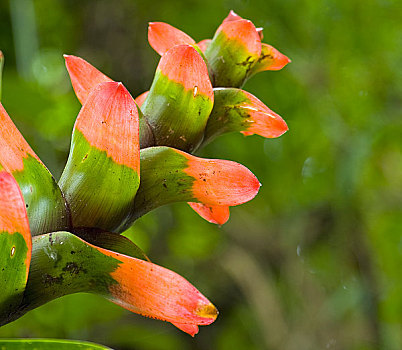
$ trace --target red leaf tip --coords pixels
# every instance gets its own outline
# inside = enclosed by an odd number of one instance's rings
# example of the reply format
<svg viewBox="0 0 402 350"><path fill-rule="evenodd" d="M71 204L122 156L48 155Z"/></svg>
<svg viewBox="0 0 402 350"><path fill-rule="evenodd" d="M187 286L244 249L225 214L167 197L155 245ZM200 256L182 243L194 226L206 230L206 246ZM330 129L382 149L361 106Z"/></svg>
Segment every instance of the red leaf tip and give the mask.
<svg viewBox="0 0 402 350"><path fill-rule="evenodd" d="M189 206L203 218L207 221L214 224L221 225L225 224L228 220L230 215L229 206L207 206L201 203L189 202Z"/></svg>
<svg viewBox="0 0 402 350"><path fill-rule="evenodd" d="M71 55L63 55L73 88L79 101L84 104L91 90L97 85L104 82L111 82L112 80L94 67L89 63L83 59L79 57Z"/></svg>
<svg viewBox="0 0 402 350"><path fill-rule="evenodd" d="M260 100L250 93L243 91L244 95L248 98L249 101L242 104L237 107L248 111L250 119L250 124L247 129L241 132L246 136L257 134L267 138L275 138L280 136L285 133L288 129L286 122L277 114L270 109Z"/></svg>
<svg viewBox="0 0 402 350"><path fill-rule="evenodd" d="M168 50L175 46L185 44L192 45L196 42L189 36L185 33L178 29L166 23L162 22L149 22L148 31L148 41L151 46L157 53L161 55L165 54Z"/></svg>
<svg viewBox="0 0 402 350"><path fill-rule="evenodd" d="M244 166L235 162L227 160L205 159L195 157L185 153L181 152L188 160L188 167L184 171L194 178L193 191L194 198L207 206L235 206L249 201L255 197L259 190L260 184L255 175L248 169Z"/></svg>

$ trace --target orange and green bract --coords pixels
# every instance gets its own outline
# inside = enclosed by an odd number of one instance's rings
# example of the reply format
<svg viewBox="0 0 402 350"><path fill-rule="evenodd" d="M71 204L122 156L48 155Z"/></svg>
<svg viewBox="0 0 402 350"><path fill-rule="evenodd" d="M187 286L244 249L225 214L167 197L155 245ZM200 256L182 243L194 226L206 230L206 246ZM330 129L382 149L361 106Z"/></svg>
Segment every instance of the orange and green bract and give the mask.
<svg viewBox="0 0 402 350"><path fill-rule="evenodd" d="M213 106L213 92L206 65L199 53L190 45L180 45L172 48L161 58L149 93L141 109L152 129L156 145L173 147L190 152L196 149L202 141L204 129Z"/></svg>
<svg viewBox="0 0 402 350"><path fill-rule="evenodd" d="M79 292L88 292L98 294L131 311L147 316L175 323L191 332L199 325L206 325L211 323L217 318L217 310L198 290L182 277L171 271L143 259L143 253L133 257L95 246L68 232L56 232L35 237L33 247L31 272L22 305L27 309L32 309L61 296Z"/></svg>
<svg viewBox="0 0 402 350"><path fill-rule="evenodd" d="M258 192L260 185L256 177L246 167L231 161L198 158L187 153L168 147L153 147L141 150L141 183L135 199L134 209L129 223L148 212L162 205L178 201L195 202L200 202L208 206L231 206L241 204L252 199Z"/></svg>
<svg viewBox="0 0 402 350"><path fill-rule="evenodd" d="M262 47L261 54L258 60L251 69L248 74L248 78L255 74L259 72L270 70L279 70L292 61L286 56L270 45L262 43Z"/></svg>
<svg viewBox="0 0 402 350"><path fill-rule="evenodd" d="M25 208L25 204L20 190L14 178L0 166L0 267L0 320L6 319L10 313L19 306L25 287L27 281L31 257L32 246L28 220Z"/></svg>
<svg viewBox="0 0 402 350"><path fill-rule="evenodd" d="M8 172L12 174L17 181L23 195L29 220L31 233L34 235L68 228L70 221L68 210L61 191L57 185L56 181L25 140L14 124L1 104L0 105L0 163Z"/></svg>
<svg viewBox="0 0 402 350"><path fill-rule="evenodd" d="M286 123L280 116L271 110L261 101L251 94L243 90L234 88L214 88L215 101L214 106L206 127L204 139L204 145L222 134L235 131L241 132L245 135L257 134L267 138L272 138L279 137L288 130Z"/></svg>
<svg viewBox="0 0 402 350"><path fill-rule="evenodd" d="M72 222L74 227L89 227L112 231L118 228L125 220L131 210L132 204L139 185L139 128L137 107L133 99L121 83L107 82L98 85L89 95L78 116L75 124L72 138L70 154L59 183L71 210Z"/></svg>
<svg viewBox="0 0 402 350"><path fill-rule="evenodd" d="M258 61L261 53L261 40L253 23L244 19L239 20L223 22L216 32L214 37L205 50L205 56L207 60L209 73L212 83L214 87L241 87L245 81L249 72L254 64Z"/></svg>
<svg viewBox="0 0 402 350"><path fill-rule="evenodd" d="M97 85L106 82L112 82L113 80L108 77L82 58L70 55L64 55L66 67L70 77L73 88L78 99L83 104L84 104L90 93ZM152 133L148 124L138 107L140 134L140 147L142 148L154 145L154 141Z"/></svg>

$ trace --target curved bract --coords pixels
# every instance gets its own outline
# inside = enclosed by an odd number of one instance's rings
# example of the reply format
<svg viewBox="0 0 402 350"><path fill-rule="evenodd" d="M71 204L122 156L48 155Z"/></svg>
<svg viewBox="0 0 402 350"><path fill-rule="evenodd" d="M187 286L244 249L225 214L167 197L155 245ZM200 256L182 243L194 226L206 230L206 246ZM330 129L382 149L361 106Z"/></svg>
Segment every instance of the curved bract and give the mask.
<svg viewBox="0 0 402 350"><path fill-rule="evenodd" d="M70 55L64 55L66 65L75 93L81 104L84 104L91 91L99 84L106 82L112 82L113 80L105 75L89 63L82 58ZM140 147L142 148L154 145L154 139L150 127L138 107L140 135Z"/></svg>
<svg viewBox="0 0 402 350"><path fill-rule="evenodd" d="M142 256L133 257L95 246L68 232L56 232L34 237L30 278L27 285L22 304L25 308L24 312L39 306L49 301L64 295L80 292L88 292L98 294L131 311L150 317L176 323L190 330L195 328L199 325L206 325L211 323L217 318L217 310L198 290L182 277L171 271L145 260L141 260Z"/></svg>
<svg viewBox="0 0 402 350"><path fill-rule="evenodd" d="M247 20L241 19L242 20L229 21L223 22L216 32L212 40L205 51L205 56L208 62L209 73L214 87L238 87L242 86L246 78L254 63L258 61L261 53L261 40L252 22Z"/></svg>
<svg viewBox="0 0 402 350"><path fill-rule="evenodd" d="M150 23L148 30L148 40L151 46L161 55L165 54L169 50L175 46L186 44L191 45L200 53L207 64L210 77L214 87L241 87L245 82L249 78L256 73L267 70L277 70L281 69L290 62L290 59L268 44L261 43L263 36L263 28L256 28L251 21L244 19L233 11L230 11L229 15L225 18L217 30L213 39L205 39L196 44L194 40L184 32L165 23L159 22Z"/></svg>
<svg viewBox="0 0 402 350"><path fill-rule="evenodd" d="M195 43L194 39L193 39L185 33L178 29L166 23L160 22L150 22L148 29L148 39L149 43L154 50L161 56L167 52L171 48L178 45L194 45Z"/></svg>
<svg viewBox="0 0 402 350"><path fill-rule="evenodd" d="M194 202L200 202L208 206L234 206L251 200L258 192L260 185L256 177L245 167L235 162L224 160L203 159L169 147L154 147L141 150L141 183L135 199L134 208L131 219L134 220L153 209L166 204L179 201Z"/></svg>
<svg viewBox="0 0 402 350"><path fill-rule="evenodd" d="M113 81L113 80L101 72L82 58L71 55L64 55L67 70L70 76L71 82L74 90L79 101L84 104L89 94L94 87L100 83L109 82Z"/></svg>
<svg viewBox="0 0 402 350"><path fill-rule="evenodd" d="M139 185L139 131L137 107L133 99L121 83L108 82L100 84L90 93L77 118L73 133L70 154L59 183L71 210L72 222L74 227L92 227L112 231L122 224L131 210L133 200Z"/></svg>
<svg viewBox="0 0 402 350"><path fill-rule="evenodd" d="M214 106L206 127L204 139L204 144L210 142L214 139L222 134L235 131L241 132L245 135L257 134L269 138L279 137L288 130L286 122L277 114L271 110L263 103L253 95L243 90L234 88L214 88L215 101Z"/></svg>
<svg viewBox="0 0 402 350"><path fill-rule="evenodd" d="M62 193L53 177L48 170L25 140L12 121L3 107L0 102L0 164L16 179L24 197L29 220L31 233L35 235L56 230L67 229L70 223L69 213Z"/></svg>
<svg viewBox="0 0 402 350"><path fill-rule="evenodd" d="M261 54L258 60L251 69L248 74L248 78L255 74L259 72L270 70L279 70L286 66L286 65L292 61L286 56L270 45L262 43L262 47Z"/></svg>
<svg viewBox="0 0 402 350"><path fill-rule="evenodd" d="M200 203L188 202L189 206L197 213L203 218L207 221L214 224L221 225L225 224L229 219L230 213L229 206L210 206Z"/></svg>
<svg viewBox="0 0 402 350"><path fill-rule="evenodd" d="M211 39L202 40L198 44L188 35L165 23L159 22L149 23L148 39L151 45L161 56L150 90L133 99L122 83L115 82L83 59L69 55L64 56L74 90L82 106L74 126L69 157L58 186L50 173L24 139L0 103L0 287L0 326L16 319L32 309L52 300L71 293L85 292L98 294L135 313L169 322L190 335L196 335L199 325L208 325L216 319L218 313L215 307L187 280L173 272L150 262L147 256L129 239L120 234L138 218L151 210L168 203L183 201L209 222L221 225L229 219L229 207L251 201L259 190L260 182L246 167L228 160L204 159L189 154L225 132L238 131L246 135L257 134L267 137L278 137L288 129L285 121L254 96L237 88L258 71L282 69L290 60L271 46L261 43L263 30L231 11ZM67 343L42 340L34 342L0 342L0 347L31 346L62 349ZM0 83L3 58L0 51ZM88 345L69 343L79 349Z"/></svg>
<svg viewBox="0 0 402 350"><path fill-rule="evenodd" d="M0 320L5 317L15 309L20 304L25 286L27 281L31 257L32 247L30 230L23 197L17 183L10 173L5 171L0 165L0 264L0 284L1 288L0 299Z"/></svg>
<svg viewBox="0 0 402 350"><path fill-rule="evenodd" d="M190 152L196 149L202 141L204 129L213 106L213 92L206 65L199 53L190 45L182 45L174 47L161 57L151 88L148 95L141 108L141 109L152 128L156 145L171 146Z"/></svg>

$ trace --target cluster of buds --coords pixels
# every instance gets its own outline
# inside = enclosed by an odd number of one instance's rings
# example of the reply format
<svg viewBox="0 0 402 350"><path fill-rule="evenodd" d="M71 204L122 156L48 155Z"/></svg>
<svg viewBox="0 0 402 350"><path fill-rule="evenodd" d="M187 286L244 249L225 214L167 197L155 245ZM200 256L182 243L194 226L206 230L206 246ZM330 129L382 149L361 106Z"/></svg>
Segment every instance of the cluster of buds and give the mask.
<svg viewBox="0 0 402 350"><path fill-rule="evenodd" d="M14 320L33 308L64 295L79 292L96 293L127 309L142 315L167 321L191 335L198 333L198 326L213 323L218 313L212 303L184 278L171 271L150 262L147 256L132 242L121 234L140 217L155 208L172 202L185 201L202 217L212 223L223 224L229 219L229 207L249 201L257 194L261 183L246 167L232 161L200 158L191 154L223 133L239 131L246 135L256 134L271 138L280 136L288 130L285 121L251 94L241 89L243 83L258 71L282 69L290 60L271 46L261 43L263 31L231 11L211 39L196 43L190 36L165 23L150 23L148 35L149 43L161 56L150 90L133 99L122 83L114 81L81 58L65 55L65 61L75 93L82 105L73 129L70 153L63 173L57 182L17 129L0 103L0 279L2 290L0 297L0 325Z"/></svg>

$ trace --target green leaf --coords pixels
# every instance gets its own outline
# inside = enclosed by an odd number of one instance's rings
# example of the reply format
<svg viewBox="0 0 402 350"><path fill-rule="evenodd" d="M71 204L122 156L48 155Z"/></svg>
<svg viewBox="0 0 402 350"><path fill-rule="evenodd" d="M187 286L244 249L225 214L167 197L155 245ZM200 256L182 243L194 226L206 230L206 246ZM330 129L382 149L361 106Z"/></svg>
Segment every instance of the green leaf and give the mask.
<svg viewBox="0 0 402 350"><path fill-rule="evenodd" d="M68 350L72 349L83 350L103 350L112 349L107 347L93 343L88 342L68 340L46 339L0 339L0 349L9 350Z"/></svg>

